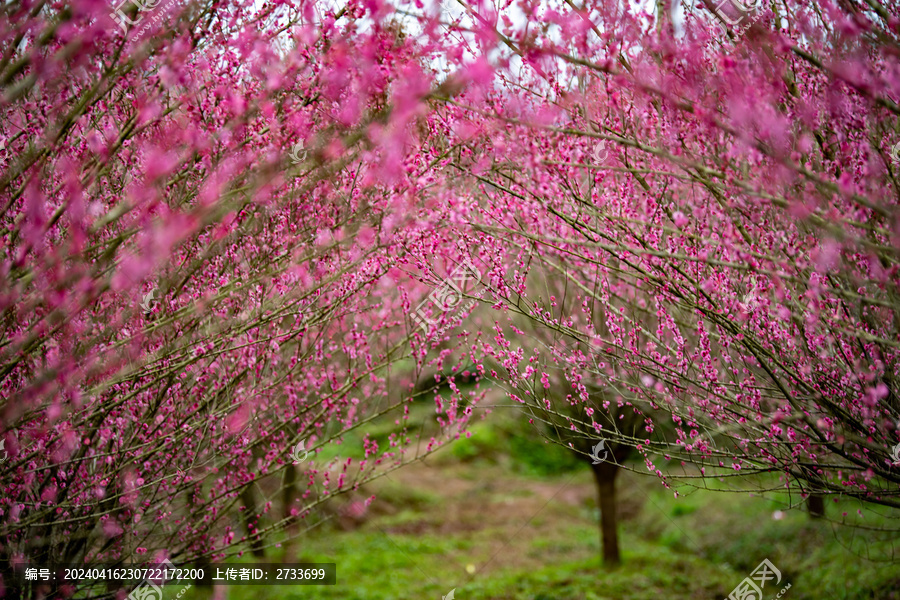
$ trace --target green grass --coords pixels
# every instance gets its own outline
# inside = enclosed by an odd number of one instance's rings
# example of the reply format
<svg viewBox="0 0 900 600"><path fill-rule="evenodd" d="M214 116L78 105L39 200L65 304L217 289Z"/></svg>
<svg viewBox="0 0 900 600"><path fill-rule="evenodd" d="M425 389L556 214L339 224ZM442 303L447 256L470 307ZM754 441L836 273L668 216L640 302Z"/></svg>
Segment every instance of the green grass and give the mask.
<svg viewBox="0 0 900 600"><path fill-rule="evenodd" d="M827 502L827 519L815 519L802 509L783 510L791 498L785 493L768 493L764 496L741 493L698 491L675 500L669 491L650 488L648 498L663 510L644 510L634 524L645 538L674 551L698 554L711 563L723 565L741 575L735 584L748 574L766 557L782 572L783 582L792 582L792 588L782 597L797 600L824 598L839 600L900 600L900 570L888 560L898 548L890 535L856 529L840 524L842 513L847 512L846 523L876 528L896 527L896 510L891 520L887 509L863 508L864 517L856 514L859 505L855 501ZM782 518L776 520L773 516L777 509L782 509Z"/></svg>
<svg viewBox="0 0 900 600"><path fill-rule="evenodd" d="M622 485L645 489L648 500L637 519L621 523L620 536L624 565L608 570L598 562L599 545L596 524L584 518L568 524L552 508L542 515L559 524L559 529L544 526L534 538L520 534L501 547L506 565L494 569L490 541L510 533L488 527L477 532L406 534L388 532L395 525L425 519L440 529L445 501L433 492L412 492L394 484L392 502L408 501L417 508L382 517L355 532L320 531L303 540L296 562L337 562L338 586L230 587L228 600L304 599L381 600L439 598L455 587L459 600L649 600L663 597L672 600L722 600L764 558L768 558L782 571L783 584L793 584L783 598L794 600L891 600L899 597L900 584L895 567L865 561L848 552L826 522L812 519L798 511L788 512L783 520L772 520L770 503L764 499L702 492L678 499L655 488L653 480L629 476ZM536 569L508 566L510 556L540 563ZM491 514L490 504L480 495L471 499L484 505L486 518ZM477 566L477 573L466 572L466 565ZM880 544L877 540L867 546L872 549Z"/></svg>
<svg viewBox="0 0 900 600"><path fill-rule="evenodd" d="M619 530L624 565L610 570L599 563L598 511L590 471L564 448L546 443L515 413L500 408L485 421L473 421L472 436L455 442L429 459L431 467L401 481L402 471L378 482L379 509L362 527L349 532L325 525L300 539L294 556L282 557L273 551L268 561L337 563L337 586L229 587L227 600L308 599L339 600L437 600L454 588L458 600L722 600L766 557L781 571L783 579L777 589L765 588L765 600L771 600L786 583L792 583L782 600L900 600L900 569L888 562L869 561L862 557L889 558L897 542L876 532L856 530L812 518L800 508L788 510L784 507L798 499L779 492L762 496L701 490L675 497L654 478L623 471L618 480L621 519ZM863 524L876 529L893 524L897 511L864 509L864 517L856 515L857 504L843 502L827 506L829 518ZM362 432L327 450L330 456L350 456L361 447ZM413 419L434 420L434 404L429 400L414 403ZM387 419L366 428L378 440L399 429ZM209 590L192 589L181 598L189 600L211 597ZM581 503L562 502L564 491L579 490ZM728 482L709 480L710 487L724 489ZM773 511L784 509L784 517L776 521Z"/></svg>
<svg viewBox="0 0 900 600"><path fill-rule="evenodd" d="M595 599L636 600L664 596L675 600L709 598L729 585L734 577L699 559L682 556L630 537L625 558L630 567L613 570L604 570L596 558L556 563L550 559L544 568L525 572L514 569L503 569L485 577L467 574L466 564L481 564L490 559L471 544L454 537L386 535L380 532L359 532L352 535L318 539L306 544L298 560L313 562L337 561L338 586L232 586L227 597L232 600L303 599L390 600L438 598L455 588L457 598L474 600L543 598L556 600ZM570 544L578 544L596 551L595 534L581 529L570 529L564 533ZM554 553L544 540L533 547L543 555ZM203 597L203 590L191 590L184 598ZM698 590L708 590L710 595L697 595Z"/></svg>

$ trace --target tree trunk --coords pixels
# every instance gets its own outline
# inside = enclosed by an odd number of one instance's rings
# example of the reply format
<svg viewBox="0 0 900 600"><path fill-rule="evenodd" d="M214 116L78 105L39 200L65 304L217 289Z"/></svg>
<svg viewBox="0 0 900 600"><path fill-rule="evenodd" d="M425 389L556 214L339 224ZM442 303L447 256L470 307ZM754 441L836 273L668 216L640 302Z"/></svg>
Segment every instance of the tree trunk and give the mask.
<svg viewBox="0 0 900 600"><path fill-rule="evenodd" d="M257 504L252 485L247 485L241 494L241 498L245 506L245 510L243 514L244 525L247 532L252 553L256 558L265 558L265 553L263 547L263 541L257 532L259 521L259 516L257 510Z"/></svg>
<svg viewBox="0 0 900 600"><path fill-rule="evenodd" d="M282 487L282 518L287 522L286 526L290 533L296 535L299 531L298 520L292 517L291 512L294 507L294 502L297 495L296 485L297 477L297 467L292 463L288 463L285 468Z"/></svg>
<svg viewBox="0 0 900 600"><path fill-rule="evenodd" d="M300 531L299 519L291 515L291 511L294 506L294 502L298 495L296 486L297 476L297 467L291 463L285 467L282 491L282 517L285 522L285 527L286 539L283 544L284 552L284 561L289 562L293 561L295 557L296 542Z"/></svg>
<svg viewBox="0 0 900 600"><path fill-rule="evenodd" d="M591 465L598 488L598 501L601 513L600 526L600 531L602 550L603 564L611 567L619 565L621 561L618 543L617 526L615 480L619 470L617 465L604 462L597 465Z"/></svg>
<svg viewBox="0 0 900 600"><path fill-rule="evenodd" d="M807 504L811 517L816 518L822 518L825 514L825 509L824 498L821 494L811 493L807 499Z"/></svg>

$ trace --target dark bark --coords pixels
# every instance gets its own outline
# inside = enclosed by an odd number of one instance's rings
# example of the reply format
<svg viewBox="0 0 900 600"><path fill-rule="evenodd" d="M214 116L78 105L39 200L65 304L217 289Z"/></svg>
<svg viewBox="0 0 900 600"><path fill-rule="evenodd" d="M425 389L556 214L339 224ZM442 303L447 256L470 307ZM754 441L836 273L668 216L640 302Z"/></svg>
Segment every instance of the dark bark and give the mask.
<svg viewBox="0 0 900 600"><path fill-rule="evenodd" d="M825 508L824 497L820 494L813 493L808 496L807 500L807 504L810 515L814 518L820 518L825 516Z"/></svg>
<svg viewBox="0 0 900 600"><path fill-rule="evenodd" d="M292 534L296 534L298 529L297 523L297 519L293 518L291 513L297 494L296 486L297 474L297 468L292 462L285 467L282 490L282 518L286 520L288 531Z"/></svg>
<svg viewBox="0 0 900 600"><path fill-rule="evenodd" d="M299 518L292 516L291 511L299 494L296 486L298 469L292 462L286 466L284 474L282 490L281 491L282 515L285 525L285 532L287 537L283 544L285 561L290 562L295 557L296 545L300 530Z"/></svg>
<svg viewBox="0 0 900 600"><path fill-rule="evenodd" d="M243 512L243 519L248 537L251 541L250 548L255 558L265 558L265 553L263 547L263 541L257 532L258 522L259 517L255 495L252 486L247 485L240 495L245 508Z"/></svg>
<svg viewBox="0 0 900 600"><path fill-rule="evenodd" d="M591 467L598 487L598 502L601 514L600 523L600 533L603 561L604 565L612 567L621 564L621 560L618 542L617 525L617 506L615 480L619 470L618 465L604 462Z"/></svg>

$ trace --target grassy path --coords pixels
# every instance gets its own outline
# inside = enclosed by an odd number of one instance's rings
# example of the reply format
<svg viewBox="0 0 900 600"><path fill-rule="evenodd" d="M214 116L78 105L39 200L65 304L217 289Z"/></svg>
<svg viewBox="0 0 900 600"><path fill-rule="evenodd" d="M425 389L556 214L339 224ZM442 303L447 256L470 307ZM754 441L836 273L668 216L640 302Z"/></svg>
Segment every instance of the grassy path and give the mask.
<svg viewBox="0 0 900 600"><path fill-rule="evenodd" d="M792 584L781 600L900 600L900 570L890 564L862 560L858 555L888 556L896 542L873 533L834 526L826 520L814 520L800 510L776 512L780 498L698 491L676 498L654 478L623 471L618 482L620 501L620 533L624 564L615 570L604 569L599 562L598 514L592 477L586 468L572 467L563 449L546 446L527 456L538 442L522 447L487 424L476 426L474 438L457 442L422 464L412 465L370 484L364 493L378 496L362 518L339 518L300 540L286 560L296 562L336 562L338 583L334 586L233 587L219 589L216 600L421 600L439 600L452 589L456 600L722 600L766 557L782 572L782 583L765 588L764 600L772 600L787 583ZM891 517L867 510L863 517L856 516L856 505L828 505L828 515L841 520L841 511L874 528ZM210 591L197 589L182 599L210 598Z"/></svg>

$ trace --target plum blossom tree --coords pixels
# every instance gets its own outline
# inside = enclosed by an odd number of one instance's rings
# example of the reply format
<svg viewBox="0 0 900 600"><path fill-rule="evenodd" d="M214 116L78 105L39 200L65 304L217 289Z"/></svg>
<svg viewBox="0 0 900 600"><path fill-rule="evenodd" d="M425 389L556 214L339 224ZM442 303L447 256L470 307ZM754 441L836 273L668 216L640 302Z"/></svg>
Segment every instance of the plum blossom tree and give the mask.
<svg viewBox="0 0 900 600"><path fill-rule="evenodd" d="M698 477L777 473L788 488L898 507L900 473L889 457L898 435L898 165L891 163L900 99L897 2L770 2L739 36L667 1L652 15L627 3L462 2L448 24L437 8L405 2L202 2L176 6L109 5L18 0L0 8L0 195L3 247L0 431L10 458L1 468L0 575L9 594L19 593L19 563L129 561L139 556L199 561L264 547L272 534L303 519L318 502L432 450L464 429L473 407L453 385L449 406L438 399L435 435L397 434L386 449L367 439L365 455L332 470L290 465L288 450L302 439L314 451L394 409L400 424L408 418L407 390L429 368L467 364L510 387L514 400L558 414L574 431L636 448L663 483L694 476L677 462L702 462ZM438 326L422 332L408 316L464 260L477 264L489 293L476 313L431 313ZM672 435L632 435L570 407L590 400L591 386L619 389L621 406L649 406L644 432L661 431L660 414L673 423ZM721 448L712 448L703 432L713 430Z"/></svg>
<svg viewBox="0 0 900 600"><path fill-rule="evenodd" d="M649 470L668 484L687 460L702 464L697 477L729 477L755 490L767 480L748 476L774 472L788 490L900 507L900 472L890 456L900 439L900 405L898 401L898 258L900 251L897 168L892 159L900 94L897 20L888 3L765 3L744 35L722 37L707 15L682 14L680 21L619 6L520 3L528 24L519 26L471 3L472 21L490 33L520 70L482 104L452 104L479 131L467 145L487 157L462 170L481 188L482 220L472 227L527 255L512 278L496 286L509 323L496 322L493 339L479 337L477 353L502 367L486 373L503 381L520 403L554 411L587 437L602 435L640 450ZM675 423L672 439L642 440L601 427L601 420L568 416L568 404L589 402L590 385L619 388L623 402L642 401ZM524 335L521 318L546 334ZM561 379L570 391L557 395L552 383ZM658 427L661 417L647 417L647 433Z"/></svg>
<svg viewBox="0 0 900 600"><path fill-rule="evenodd" d="M432 451L464 430L476 397L460 410L458 391L424 438L408 427L408 390L432 359L420 350L423 333L408 320L408 307L434 287L436 256L451 265L460 260L460 239L428 226L447 209L430 167L445 151L444 123L428 112L429 97L451 95L473 78L461 67L452 80L436 81L423 41L403 35L381 2L351 3L333 10L320 3L258 5L251 2L200 2L153 15L148 5L124 7L124 33L103 2L69 4L25 1L4 4L0 21L2 259L0 374L1 435L10 457L0 468L0 585L6 598L30 594L21 566L161 560L196 561L221 559L249 549L262 553L276 532L296 528L323 501ZM385 447L366 437L364 454L328 468L315 460L318 450L383 415L394 414L400 428ZM314 458L293 466L291 449L303 440ZM126 590L93 589L96 597L124 596ZM71 584L54 591L65 597L86 591ZM414 213L427 195L435 206Z"/></svg>

